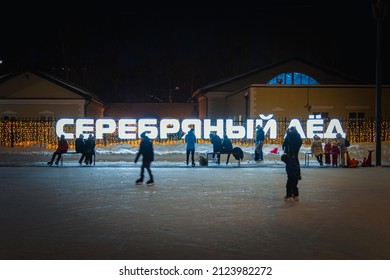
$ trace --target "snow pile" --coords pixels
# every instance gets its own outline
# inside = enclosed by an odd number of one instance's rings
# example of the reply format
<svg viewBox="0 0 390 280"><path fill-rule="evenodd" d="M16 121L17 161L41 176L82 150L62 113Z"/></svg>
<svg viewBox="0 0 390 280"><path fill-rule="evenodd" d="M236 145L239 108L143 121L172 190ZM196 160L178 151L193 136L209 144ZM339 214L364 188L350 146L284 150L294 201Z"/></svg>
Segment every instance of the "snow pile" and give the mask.
<svg viewBox="0 0 390 280"><path fill-rule="evenodd" d="M54 150L35 145L35 146L9 148L5 147L0 147L0 166L26 166L44 165L49 160ZM120 144L109 146L100 146L96 148L96 164L103 165L133 165L135 156L138 151L138 146L134 146L127 144ZM186 148L185 144L180 142L172 145L154 145L155 159L154 166L185 166L186 152ZM280 157L282 150L280 145L268 144L263 146L264 162L257 163L253 160L254 146L240 145L233 145L241 148L244 153L244 158L241 165L258 166L266 166L278 165L283 166ZM350 157L362 161L368 154L368 150L375 150L375 143L358 143L350 145L349 149ZM382 145L382 165L390 165L390 142L384 142ZM206 153L212 151L212 144L196 144L196 161L201 156L206 156ZM65 155L64 165L73 165L78 162L79 155ZM305 158L305 153L310 152L310 146L302 146L300 153L300 161L303 166ZM310 166L316 166L317 164L315 157L310 157L309 162ZM237 162L231 155L229 165L237 166ZM226 155L221 155L221 166L225 166ZM375 164L375 151L372 154L372 163ZM276 148L278 149L277 155L270 152Z"/></svg>

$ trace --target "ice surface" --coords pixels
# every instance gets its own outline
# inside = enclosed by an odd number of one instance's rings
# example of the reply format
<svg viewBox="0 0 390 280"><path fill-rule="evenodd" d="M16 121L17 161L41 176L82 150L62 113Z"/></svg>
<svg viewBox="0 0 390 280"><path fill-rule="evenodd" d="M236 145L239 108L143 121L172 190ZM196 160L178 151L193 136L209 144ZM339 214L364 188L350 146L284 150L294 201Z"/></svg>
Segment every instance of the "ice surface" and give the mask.
<svg viewBox="0 0 390 280"><path fill-rule="evenodd" d="M253 147L242 147L247 152L240 168L234 159L228 166L224 164L193 168L185 166L185 145L175 145L176 154L168 152L169 146L155 146L157 161L152 164L152 170L156 184L152 187L133 184L139 176L140 164L132 163L138 147L122 146L98 147L96 166L78 166L78 157L68 155L63 167L49 167L45 164L53 151L34 147L26 148L2 149L0 173L0 259L133 259L142 260L177 259L294 259L305 260L314 259L351 260L364 259L377 260L390 258L390 187L390 169L386 167L354 168L340 168L320 167L312 157L309 167L302 165L302 179L299 183L300 202L286 202L282 199L285 194L286 173L279 159L281 155L267 155L267 149L273 149L272 145L265 147L265 161L257 164L250 158ZM364 154L373 144L361 144L351 146L351 156ZM383 161L389 163L388 145L384 144ZM209 151L209 145L197 145L197 151Z"/></svg>

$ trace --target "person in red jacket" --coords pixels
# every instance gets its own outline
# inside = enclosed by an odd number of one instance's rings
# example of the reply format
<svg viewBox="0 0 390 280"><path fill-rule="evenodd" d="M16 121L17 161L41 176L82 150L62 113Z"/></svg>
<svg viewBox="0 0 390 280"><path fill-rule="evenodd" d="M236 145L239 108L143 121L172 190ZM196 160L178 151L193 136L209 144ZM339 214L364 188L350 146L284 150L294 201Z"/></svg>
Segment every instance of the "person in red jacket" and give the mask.
<svg viewBox="0 0 390 280"><path fill-rule="evenodd" d="M57 159L55 162L56 165L58 165L60 160L63 153L66 153L69 147L64 135L61 135L60 140L59 138L58 146L51 159L47 164L47 165L51 166L53 163L57 155Z"/></svg>
<svg viewBox="0 0 390 280"><path fill-rule="evenodd" d="M340 154L340 149L338 145L337 141L333 141L332 144L331 148L332 162L332 166L337 167L338 167L338 158Z"/></svg>
<svg viewBox="0 0 390 280"><path fill-rule="evenodd" d="M325 160L325 164L330 165L331 163L331 152L332 146L331 141L329 138L326 142L326 143L324 147Z"/></svg>

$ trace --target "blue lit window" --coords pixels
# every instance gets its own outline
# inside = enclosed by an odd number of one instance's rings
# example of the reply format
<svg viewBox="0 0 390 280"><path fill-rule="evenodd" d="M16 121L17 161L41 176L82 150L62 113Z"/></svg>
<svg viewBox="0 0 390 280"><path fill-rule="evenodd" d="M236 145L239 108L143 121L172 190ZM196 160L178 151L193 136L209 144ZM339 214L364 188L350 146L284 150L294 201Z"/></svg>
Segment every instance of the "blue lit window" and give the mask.
<svg viewBox="0 0 390 280"><path fill-rule="evenodd" d="M294 84L298 85L313 84L319 84L315 79L305 74L297 72L294 72L290 73L283 73L276 76L269 81L268 84Z"/></svg>

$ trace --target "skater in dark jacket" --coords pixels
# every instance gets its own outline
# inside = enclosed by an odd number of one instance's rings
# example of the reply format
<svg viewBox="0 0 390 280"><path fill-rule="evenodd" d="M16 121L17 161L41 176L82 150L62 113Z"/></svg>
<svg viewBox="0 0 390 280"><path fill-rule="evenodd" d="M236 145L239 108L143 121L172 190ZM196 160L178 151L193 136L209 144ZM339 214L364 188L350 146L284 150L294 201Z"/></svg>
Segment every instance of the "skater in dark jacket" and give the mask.
<svg viewBox="0 0 390 280"><path fill-rule="evenodd" d="M290 158L294 159L297 164L299 168L299 179L301 179L301 173L300 169L299 156L298 158L299 151L302 145L302 139L296 128L297 127L291 126L287 131L286 136L282 144L283 150Z"/></svg>
<svg viewBox="0 0 390 280"><path fill-rule="evenodd" d="M255 161L263 161L263 151L262 151L265 135L263 128L259 125L257 125L256 130L255 146Z"/></svg>
<svg viewBox="0 0 390 280"><path fill-rule="evenodd" d="M85 151L85 163L91 165L92 165L93 157L94 155L95 157L95 139L92 134L89 134L89 136L87 140L85 142L85 147L84 145Z"/></svg>
<svg viewBox="0 0 390 280"><path fill-rule="evenodd" d="M219 153L217 155L217 163L220 164L220 154L222 147L222 141L220 137L216 134L210 133L210 140L213 145L213 161L215 157L215 153Z"/></svg>
<svg viewBox="0 0 390 280"><path fill-rule="evenodd" d="M62 154L67 152L69 147L64 135L61 135L60 140L59 138L58 146L56 150L53 154L51 160L46 164L51 166L53 163L56 157L57 157L57 160L55 162L56 165L58 165L61 158Z"/></svg>
<svg viewBox="0 0 390 280"><path fill-rule="evenodd" d="M221 153L222 152L227 154L227 159L226 164L228 164L229 163L230 155L233 149L232 143L231 141L226 134L225 134L223 138Z"/></svg>
<svg viewBox="0 0 390 280"><path fill-rule="evenodd" d="M299 193L297 185L298 185L299 175L299 167L294 159L289 157L286 153L281 156L281 160L286 164L287 181L286 186L286 193L285 200L288 201L299 201Z"/></svg>
<svg viewBox="0 0 390 280"><path fill-rule="evenodd" d="M148 172L150 179L146 182L148 186L154 185L154 182L152 173L150 167L153 160L154 162L154 154L153 145L150 139L146 134L145 132L144 132L140 135L141 139L140 147L134 162L137 163L138 159L142 154L142 161L140 178L136 180L136 184L138 185L143 183L144 177L144 170L146 169Z"/></svg>
<svg viewBox="0 0 390 280"><path fill-rule="evenodd" d="M81 156L79 160L79 164L81 165L85 157L85 145L84 136L85 135L81 134L78 136L80 137L75 140L75 148L76 152L81 154Z"/></svg>
<svg viewBox="0 0 390 280"><path fill-rule="evenodd" d="M191 153L191 159L192 165L194 168L195 164L194 157L195 149L195 145L197 140L194 132L194 128L191 128L188 132L185 137L186 149L186 163L188 166L189 162L189 156Z"/></svg>

